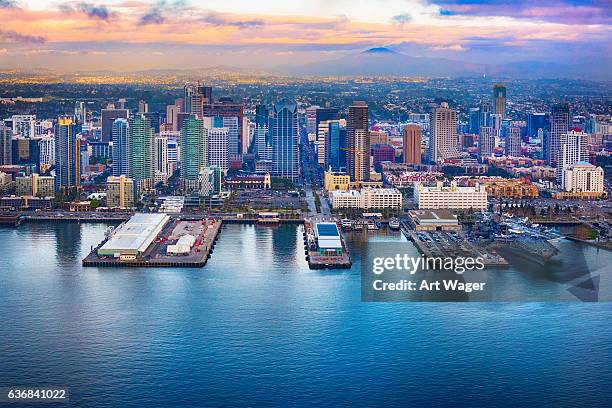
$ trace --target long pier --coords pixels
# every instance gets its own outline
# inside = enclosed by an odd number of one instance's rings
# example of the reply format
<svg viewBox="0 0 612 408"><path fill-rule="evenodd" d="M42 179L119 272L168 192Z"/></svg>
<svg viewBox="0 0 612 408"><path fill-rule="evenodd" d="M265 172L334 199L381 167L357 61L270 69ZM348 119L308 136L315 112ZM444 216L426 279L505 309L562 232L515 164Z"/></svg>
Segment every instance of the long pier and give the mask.
<svg viewBox="0 0 612 408"><path fill-rule="evenodd" d="M206 223L204 231L196 237L196 243L190 250L189 254L183 255L168 255L165 251L168 244L168 240L181 223L195 224L196 220L186 220L181 217L172 220L160 233L155 241L146 249L144 253L138 256L134 259L125 259L102 256L98 255L98 249L104 245L107 239L100 243L97 247L92 249L91 253L82 261L83 266L88 267L199 267L204 267L212 254L221 229L223 221L219 219L209 220L198 217L198 222Z"/></svg>

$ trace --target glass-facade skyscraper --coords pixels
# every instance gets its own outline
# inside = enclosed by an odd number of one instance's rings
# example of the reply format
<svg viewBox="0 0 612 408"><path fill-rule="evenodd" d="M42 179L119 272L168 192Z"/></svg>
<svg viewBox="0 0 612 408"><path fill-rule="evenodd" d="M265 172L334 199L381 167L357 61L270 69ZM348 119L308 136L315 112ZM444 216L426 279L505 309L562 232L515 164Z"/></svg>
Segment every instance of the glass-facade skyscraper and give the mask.
<svg viewBox="0 0 612 408"><path fill-rule="evenodd" d="M204 127L203 120L194 115L190 115L183 123L181 130L181 176L186 190L191 190L197 188L198 180L201 171L206 165L206 142L204 139Z"/></svg>
<svg viewBox="0 0 612 408"><path fill-rule="evenodd" d="M286 178L295 181L299 178L299 138L298 115L297 104L285 100L278 103L273 106L273 114L270 123L270 134L273 144L273 176L281 178Z"/></svg>
<svg viewBox="0 0 612 408"><path fill-rule="evenodd" d="M57 191L67 192L80 186L80 144L77 135L77 127L72 118L66 117L60 117L55 127L55 182Z"/></svg>
<svg viewBox="0 0 612 408"><path fill-rule="evenodd" d="M123 175L127 176L129 173L129 161L128 157L129 143L128 138L129 120L122 118L114 120L112 127L112 137L113 147L112 151L113 163L113 175L118 176Z"/></svg>
<svg viewBox="0 0 612 408"><path fill-rule="evenodd" d="M154 184L154 134L149 119L142 115L137 115L130 120L128 133L129 145L128 155L129 165L129 176L137 181L139 191L153 188Z"/></svg>

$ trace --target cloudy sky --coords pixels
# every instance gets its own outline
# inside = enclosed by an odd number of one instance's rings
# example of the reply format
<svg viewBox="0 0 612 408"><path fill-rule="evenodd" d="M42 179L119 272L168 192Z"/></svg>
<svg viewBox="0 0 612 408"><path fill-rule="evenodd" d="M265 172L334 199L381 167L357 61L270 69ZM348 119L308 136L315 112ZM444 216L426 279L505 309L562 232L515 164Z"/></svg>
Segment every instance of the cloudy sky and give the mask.
<svg viewBox="0 0 612 408"><path fill-rule="evenodd" d="M336 0L225 0L221 1L169 0L152 1L132 0L66 1L28 0L0 0L0 68L27 68L40 67L71 70L111 69L124 70L163 68L195 68L221 65L265 69L279 69L352 54L373 47L385 46L408 55L434 57L483 63L503 63L513 61L541 61L578 60L592 64L610 63L611 50L612 0Z"/></svg>

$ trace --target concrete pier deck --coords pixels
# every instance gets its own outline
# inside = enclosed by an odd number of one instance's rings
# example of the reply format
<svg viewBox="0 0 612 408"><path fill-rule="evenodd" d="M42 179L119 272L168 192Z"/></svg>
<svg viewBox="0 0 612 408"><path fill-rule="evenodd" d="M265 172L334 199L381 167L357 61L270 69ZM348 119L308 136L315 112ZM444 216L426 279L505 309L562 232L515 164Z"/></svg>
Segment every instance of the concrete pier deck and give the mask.
<svg viewBox="0 0 612 408"><path fill-rule="evenodd" d="M124 259L98 255L98 250L106 241L97 246L82 262L83 266L126 267L204 267L211 255L222 224L222 219L204 218L185 220L175 217L163 229L152 244L141 254L132 259ZM181 255L172 255L167 253L167 248L185 234L195 236L195 243L191 248L189 253Z"/></svg>

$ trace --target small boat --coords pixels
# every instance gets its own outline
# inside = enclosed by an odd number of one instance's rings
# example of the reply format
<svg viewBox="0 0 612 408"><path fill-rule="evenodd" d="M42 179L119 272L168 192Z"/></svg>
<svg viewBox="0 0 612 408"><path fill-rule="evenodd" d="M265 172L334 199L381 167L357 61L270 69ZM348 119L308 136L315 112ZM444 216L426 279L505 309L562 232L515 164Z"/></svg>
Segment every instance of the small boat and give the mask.
<svg viewBox="0 0 612 408"><path fill-rule="evenodd" d="M356 223L355 221L354 228L356 230L363 230L364 228L364 226L363 221L357 221Z"/></svg>
<svg viewBox="0 0 612 408"><path fill-rule="evenodd" d="M389 221L389 228L393 230L397 230L400 229L400 220L397 218L391 218Z"/></svg>
<svg viewBox="0 0 612 408"><path fill-rule="evenodd" d="M369 221L367 224L367 229L370 230L377 230L379 229L375 222L373 221Z"/></svg>
<svg viewBox="0 0 612 408"><path fill-rule="evenodd" d="M353 223L351 220L347 219L342 219L341 222L342 229L347 230L349 230L353 228Z"/></svg>

